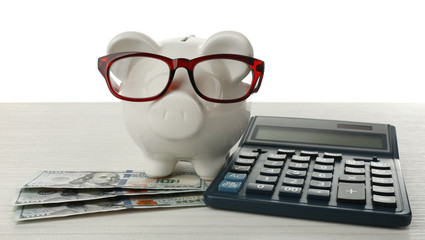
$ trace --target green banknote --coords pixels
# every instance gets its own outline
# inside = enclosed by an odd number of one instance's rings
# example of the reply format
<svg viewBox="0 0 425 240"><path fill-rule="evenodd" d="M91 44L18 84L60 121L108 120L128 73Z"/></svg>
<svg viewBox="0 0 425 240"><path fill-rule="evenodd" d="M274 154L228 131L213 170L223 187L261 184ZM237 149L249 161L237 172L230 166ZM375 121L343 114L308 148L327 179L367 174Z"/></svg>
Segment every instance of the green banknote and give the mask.
<svg viewBox="0 0 425 240"><path fill-rule="evenodd" d="M177 189L132 189L110 188L82 189L71 189L43 188L24 188L20 190L16 198L12 201L12 205L18 206L38 204L59 203L67 202L84 201L108 198L120 196L134 196L157 195L162 195L178 193L193 192L205 191L206 187L198 189L183 189L185 188Z"/></svg>
<svg viewBox="0 0 425 240"><path fill-rule="evenodd" d="M72 202L53 204L45 204L33 205L19 206L17 210L16 220L20 221L61 217L94 213L132 209L161 208L192 207L205 206L202 192L198 192L196 193L183 193L162 195L140 196L133 196L129 197L125 196L118 197L99 200L85 201Z"/></svg>
<svg viewBox="0 0 425 240"><path fill-rule="evenodd" d="M31 180L25 184L22 188L67 188L76 189L99 188L108 188L161 189L202 189L204 186L204 182L195 172L176 172L164 178L151 178L143 172L124 171L122 172L95 171L43 171L36 176Z"/></svg>

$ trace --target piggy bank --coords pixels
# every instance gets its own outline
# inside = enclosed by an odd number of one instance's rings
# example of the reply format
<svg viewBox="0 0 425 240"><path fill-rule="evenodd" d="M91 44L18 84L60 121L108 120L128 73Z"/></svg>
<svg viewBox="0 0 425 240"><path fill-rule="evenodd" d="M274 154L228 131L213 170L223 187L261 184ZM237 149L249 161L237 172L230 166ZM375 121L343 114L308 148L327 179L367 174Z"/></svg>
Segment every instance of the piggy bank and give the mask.
<svg viewBox="0 0 425 240"><path fill-rule="evenodd" d="M156 42L145 34L134 32L122 33L112 39L108 47L108 55L99 59L99 69L104 76L111 92L122 101L125 123L130 136L143 152L143 168L150 177L163 177L171 174L178 161L190 161L197 174L203 179L210 180L214 178L228 157L229 151L237 142L246 128L250 115L245 99L260 87L264 65L262 61L252 58L253 50L249 40L238 32L219 32L206 40L192 36L172 39Z"/></svg>

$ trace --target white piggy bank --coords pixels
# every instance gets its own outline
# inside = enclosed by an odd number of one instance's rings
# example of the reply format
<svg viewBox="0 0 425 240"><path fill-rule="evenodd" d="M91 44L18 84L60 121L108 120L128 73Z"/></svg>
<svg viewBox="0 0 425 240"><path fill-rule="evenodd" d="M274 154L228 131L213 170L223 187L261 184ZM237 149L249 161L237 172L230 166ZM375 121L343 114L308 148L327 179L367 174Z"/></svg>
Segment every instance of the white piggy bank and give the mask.
<svg viewBox="0 0 425 240"><path fill-rule="evenodd" d="M245 101L230 103L219 103L203 99L196 93L187 70L182 67L176 70L167 92L157 99L139 102L131 101L123 101L123 108L126 125L130 135L143 152L144 170L151 177L163 177L171 174L177 162L181 160L191 162L197 174L205 180L213 179L224 163L229 151L236 143L246 128L250 115L249 110ZM135 32L125 32L112 39L108 47L108 54L127 52L141 52L164 56L171 59L187 59L173 61L172 64L179 62L186 65L188 60L207 55L220 54L235 54L251 57L253 53L252 46L246 37L236 32L220 32L205 40L194 36L171 39L157 43L149 37L143 34ZM149 90L143 90L147 85L160 83L159 76L163 74L156 65L141 61L129 61L115 70L111 70L111 75L121 76L121 83L109 87L131 97ZM237 84L242 85L240 75L247 75L248 69L241 69L238 65L232 66L214 66L218 72L213 74L212 71L202 71L208 67L199 68L194 77L197 83L199 89L210 92L212 97L219 97L227 91L234 91L231 86Z"/></svg>

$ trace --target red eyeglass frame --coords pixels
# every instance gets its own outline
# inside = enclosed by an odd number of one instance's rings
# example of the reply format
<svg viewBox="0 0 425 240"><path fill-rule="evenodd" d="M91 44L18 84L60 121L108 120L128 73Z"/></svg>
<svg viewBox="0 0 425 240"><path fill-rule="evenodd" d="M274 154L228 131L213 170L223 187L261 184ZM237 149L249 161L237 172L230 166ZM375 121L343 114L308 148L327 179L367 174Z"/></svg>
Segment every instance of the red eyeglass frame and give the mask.
<svg viewBox="0 0 425 240"><path fill-rule="evenodd" d="M193 88L197 94L199 96L205 100L216 103L232 103L242 101L248 98L252 94L257 92L260 88L264 72L264 62L258 59L246 56L233 54L221 54L207 55L192 59L179 58L175 59L171 59L167 57L155 54L143 52L119 52L100 57L98 60L98 68L100 72L105 79L110 92L116 97L122 100L136 102L143 102L156 100L162 97L168 90L173 80L176 70L181 67L186 69L188 72L189 78ZM169 67L170 73L167 85L162 92L155 96L147 98L136 98L126 97L119 94L111 83L109 74L109 70L113 63L118 60L127 57L151 57L165 62ZM225 99L225 100L209 98L201 93L196 86L193 71L195 65L201 62L213 59L224 59L235 60L247 63L254 74L250 88L244 96L236 99Z"/></svg>

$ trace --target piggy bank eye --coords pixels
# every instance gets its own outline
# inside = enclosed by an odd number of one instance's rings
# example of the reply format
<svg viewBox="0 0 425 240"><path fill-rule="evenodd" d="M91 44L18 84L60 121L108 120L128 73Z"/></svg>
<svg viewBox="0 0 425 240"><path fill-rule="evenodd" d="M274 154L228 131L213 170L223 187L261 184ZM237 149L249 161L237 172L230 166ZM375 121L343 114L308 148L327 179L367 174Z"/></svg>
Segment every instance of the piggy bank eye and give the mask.
<svg viewBox="0 0 425 240"><path fill-rule="evenodd" d="M230 59L211 59L198 63L195 67L193 72L195 84L199 91L205 96L209 98L223 100L235 99L243 97L249 92L253 78L250 67L247 63L241 61ZM215 86L213 87L203 87L205 86Z"/></svg>
<svg viewBox="0 0 425 240"><path fill-rule="evenodd" d="M116 92L122 96L132 98L148 98L156 96L164 90L168 84L170 71L168 65L164 62L157 59L146 57L140 57L129 57L118 60L110 67L112 73L117 72L122 73L116 75L110 74L110 79L112 86L118 86Z"/></svg>

